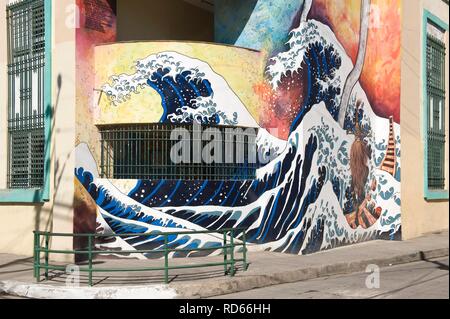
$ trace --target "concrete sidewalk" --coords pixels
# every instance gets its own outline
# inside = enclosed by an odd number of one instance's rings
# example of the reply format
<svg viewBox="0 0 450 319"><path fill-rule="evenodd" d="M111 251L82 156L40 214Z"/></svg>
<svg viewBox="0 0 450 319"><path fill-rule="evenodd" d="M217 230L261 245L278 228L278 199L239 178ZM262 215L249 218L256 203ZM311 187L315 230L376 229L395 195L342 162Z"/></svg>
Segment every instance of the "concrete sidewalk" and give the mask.
<svg viewBox="0 0 450 319"><path fill-rule="evenodd" d="M175 270L170 271L171 284L167 285L162 284L163 272L95 273L94 278L95 287L91 288L86 287L87 275L82 272L80 280L81 286L77 288L65 287L67 276L60 272L50 272L50 280L37 284L33 278L31 258L0 254L0 293L36 298L204 298L249 290L262 287L311 279L326 276L364 271L369 264L375 264L381 267L448 256L449 234L448 231L406 241L373 241L334 249L304 256L291 255L269 252L249 252L248 257L250 264L248 271L244 272L240 268L235 277L224 276L222 267ZM95 267L151 267L163 264L161 260L119 260L104 259L95 261ZM222 261L222 256L212 257L184 259L172 259L170 265L195 264Z"/></svg>

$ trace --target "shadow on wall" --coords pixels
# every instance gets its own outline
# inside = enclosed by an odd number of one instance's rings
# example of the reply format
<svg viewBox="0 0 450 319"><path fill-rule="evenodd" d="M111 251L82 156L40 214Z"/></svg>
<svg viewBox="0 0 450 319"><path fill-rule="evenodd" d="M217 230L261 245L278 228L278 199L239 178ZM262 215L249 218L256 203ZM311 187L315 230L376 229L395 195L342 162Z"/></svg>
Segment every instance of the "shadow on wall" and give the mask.
<svg viewBox="0 0 450 319"><path fill-rule="evenodd" d="M52 121L50 134L50 138L46 141L45 148L45 154L50 147L51 155L47 160L46 165L51 165L52 161L54 162L53 173L53 184L54 186L51 199L52 204L49 208L44 205L35 205L35 230L47 231L51 231L53 226L52 224L54 217L54 210L59 207L67 209L72 207L72 204L64 203L60 203L55 200L58 194L64 190L60 188L64 172L71 154L67 154L65 159L56 158L57 145L54 140L55 136L56 118L55 114L57 113L59 105L59 101L62 85L62 77L60 73L57 78L57 92L55 104L52 108L51 104L46 106L46 114L50 113L52 116ZM42 226L42 219L44 214L48 214L46 224ZM41 246L43 244L44 238L42 238ZM66 218L64 217L58 216L58 218Z"/></svg>
<svg viewBox="0 0 450 319"><path fill-rule="evenodd" d="M115 15L117 14L117 0L107 0L108 3L110 7Z"/></svg>
<svg viewBox="0 0 450 319"><path fill-rule="evenodd" d="M148 1L149 0L117 0L117 41L178 40L214 42L214 13L201 9L187 2L180 0Z"/></svg>

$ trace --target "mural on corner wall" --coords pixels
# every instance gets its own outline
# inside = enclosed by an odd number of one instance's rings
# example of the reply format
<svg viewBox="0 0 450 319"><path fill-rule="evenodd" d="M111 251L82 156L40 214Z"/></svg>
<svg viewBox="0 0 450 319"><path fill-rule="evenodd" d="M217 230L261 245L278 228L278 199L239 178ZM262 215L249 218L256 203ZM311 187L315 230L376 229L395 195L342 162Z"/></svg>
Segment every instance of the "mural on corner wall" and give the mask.
<svg viewBox="0 0 450 319"><path fill-rule="evenodd" d="M104 233L152 233L146 237L112 238L96 245L100 247L156 249L164 243L158 231L181 230L219 230L225 228L245 228L250 249L297 254L304 254L374 239L398 239L401 232L401 200L400 196L401 148L399 117L400 97L400 1L352 0L306 0L290 23L298 22L288 35L289 41L284 52L262 46L258 52L209 44L183 43L159 43L157 47L151 43L122 44L101 48L96 63L96 83L104 96L100 97L92 122L120 121L124 114L130 118L142 118L140 110L147 115L145 121L177 124L197 122L208 124L258 127L257 151L275 153L271 162L257 169L255 180L239 181L136 180L123 181L100 178L98 159L93 142L80 138L76 151L76 178L97 205L97 231ZM221 238L213 235L180 235L169 238L172 247L212 247L221 245ZM350 32L336 21L358 28ZM235 75L239 68L251 68L255 70ZM390 90L385 102L377 93ZM162 256L135 254L139 258L153 258ZM389 34L392 41L382 41L382 34ZM110 62L111 54L117 54L117 62ZM200 256L206 252L190 253L189 257ZM263 10L266 6L256 4L255 10ZM108 67L101 64L108 55ZM171 257L187 257L178 252ZM270 128L274 126L279 129L275 134ZM228 55L229 63L222 63ZM246 28L255 27L248 23Z"/></svg>

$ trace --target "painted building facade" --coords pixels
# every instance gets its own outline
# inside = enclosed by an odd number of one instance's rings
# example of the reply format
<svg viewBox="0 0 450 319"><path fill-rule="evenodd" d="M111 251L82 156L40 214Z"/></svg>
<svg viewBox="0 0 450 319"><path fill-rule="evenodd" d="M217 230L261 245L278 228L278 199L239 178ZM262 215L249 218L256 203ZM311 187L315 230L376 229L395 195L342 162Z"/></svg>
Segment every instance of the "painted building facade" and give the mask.
<svg viewBox="0 0 450 319"><path fill-rule="evenodd" d="M2 230L0 252L28 254L32 251L32 229L60 232L148 233L152 236L107 239L96 243L98 248L137 249L156 249L162 244L157 232L232 228L245 229L250 250L268 250L282 253L305 254L375 239L398 240L416 237L429 232L448 229L448 81L448 70L439 66L448 64L448 39L448 2L437 0L418 1L414 9L400 0L327 0L281 1L275 0L215 1L213 8L203 6L194 1L166 1L156 4L146 1L65 0L43 1L45 8L45 103L51 112L45 112L45 161L42 187L35 189L11 188L11 130L7 120L0 124L3 141L7 141L1 151L3 176L0 194L0 212L9 226ZM192 126L197 123L206 128L248 128L257 131L254 144L259 161L255 165L225 166L219 161L227 155L219 148L213 151L216 163L193 165L184 162L172 166L167 160L167 145L172 146L169 129ZM209 235L179 235L169 239L172 247L207 248L221 245L219 240ZM11 82L0 76L4 119L11 119L7 106L15 94L7 94ZM65 240L51 243L57 247L82 248L85 242ZM2 20L0 40L6 41L6 16ZM440 53L438 67L426 64ZM143 12L148 12L156 19L138 19ZM213 141L207 130L200 137L207 142ZM1 53L3 65L11 64L7 54ZM424 85L431 79L437 87ZM188 30L182 26L194 21ZM138 259L151 257L137 254ZM164 12L166 19L157 20Z"/></svg>

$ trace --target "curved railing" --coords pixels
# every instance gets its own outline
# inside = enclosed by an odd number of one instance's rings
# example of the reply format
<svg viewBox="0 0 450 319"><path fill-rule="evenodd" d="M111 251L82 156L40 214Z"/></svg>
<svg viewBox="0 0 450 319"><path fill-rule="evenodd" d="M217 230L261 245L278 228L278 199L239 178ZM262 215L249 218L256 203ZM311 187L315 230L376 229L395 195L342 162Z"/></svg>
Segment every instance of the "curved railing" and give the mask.
<svg viewBox="0 0 450 319"><path fill-rule="evenodd" d="M244 229L226 229L214 231L187 231L181 232L126 234L89 234L57 233L34 231L34 276L39 283L42 277L41 270L44 269L44 275L45 280L49 280L49 270L53 270L66 271L67 266L53 265L49 264L50 254L62 254L71 255L82 254L87 255L87 267L79 267L79 272L88 272L88 282L89 286L93 285L92 277L94 272L128 272L151 271L164 271L164 283L169 284L169 270L195 268L224 266L224 275L234 276L237 270L236 264L242 262L244 272L248 269L246 239L246 234ZM117 268L94 268L93 260L96 255L105 254L134 254L136 253L145 254L160 253L164 253L164 267ZM154 236L156 235L164 237L164 244L162 249L136 250L99 250L95 249L94 239L104 237L117 237ZM187 235L190 234L222 234L222 245L213 247L203 248L170 248L168 237L171 235ZM169 265L169 253L177 252L216 251L214 250L222 250L223 258L223 262L213 262L200 264L178 265ZM50 239L54 237L83 237L88 239L87 249L79 250L56 250L50 248ZM242 246L242 258L236 258L235 253L236 247ZM235 242L234 235L238 233L242 233L242 238L239 243ZM44 254L44 262L41 264L41 254ZM43 238L44 246L40 243ZM203 257L195 257L199 259Z"/></svg>

